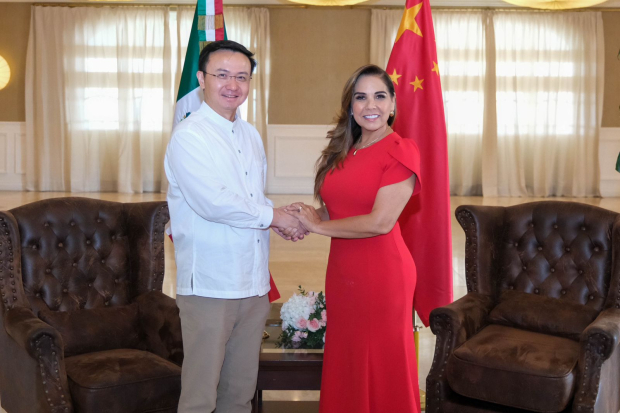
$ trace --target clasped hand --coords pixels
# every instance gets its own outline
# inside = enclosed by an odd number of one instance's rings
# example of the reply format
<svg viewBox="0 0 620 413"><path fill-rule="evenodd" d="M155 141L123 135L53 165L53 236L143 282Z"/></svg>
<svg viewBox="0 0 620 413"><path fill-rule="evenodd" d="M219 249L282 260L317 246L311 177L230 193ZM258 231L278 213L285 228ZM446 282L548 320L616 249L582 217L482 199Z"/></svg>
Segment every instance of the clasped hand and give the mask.
<svg viewBox="0 0 620 413"><path fill-rule="evenodd" d="M316 232L317 227L320 223L321 219L314 207L300 202L278 208L278 211L284 212L286 216L279 218L279 225L273 227L273 230L284 239L295 241L300 240L312 232Z"/></svg>

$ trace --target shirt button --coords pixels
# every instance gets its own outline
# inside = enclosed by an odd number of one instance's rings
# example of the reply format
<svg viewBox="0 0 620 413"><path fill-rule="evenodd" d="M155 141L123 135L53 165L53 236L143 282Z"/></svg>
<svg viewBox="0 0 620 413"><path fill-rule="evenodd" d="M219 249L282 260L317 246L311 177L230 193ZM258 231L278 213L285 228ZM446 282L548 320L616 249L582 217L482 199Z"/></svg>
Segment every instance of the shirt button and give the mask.
<svg viewBox="0 0 620 413"><path fill-rule="evenodd" d="M247 170L245 173L246 177L248 174Z"/></svg>
<svg viewBox="0 0 620 413"><path fill-rule="evenodd" d="M252 198L253 196L253 194L249 194L251 195Z"/></svg>
<svg viewBox="0 0 620 413"><path fill-rule="evenodd" d="M261 229L264 225L262 224L260 224Z"/></svg>
<svg viewBox="0 0 620 413"><path fill-rule="evenodd" d="M260 240L257 240L257 243L260 243Z"/></svg>
<svg viewBox="0 0 620 413"><path fill-rule="evenodd" d="M241 150L238 150L238 153L241 153Z"/></svg>

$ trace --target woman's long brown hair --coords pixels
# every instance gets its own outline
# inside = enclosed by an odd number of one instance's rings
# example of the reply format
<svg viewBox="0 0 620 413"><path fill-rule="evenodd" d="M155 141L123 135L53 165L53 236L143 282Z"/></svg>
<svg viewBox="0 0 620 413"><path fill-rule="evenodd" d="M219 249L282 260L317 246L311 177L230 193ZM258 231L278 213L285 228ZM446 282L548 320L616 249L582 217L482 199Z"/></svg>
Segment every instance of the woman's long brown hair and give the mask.
<svg viewBox="0 0 620 413"><path fill-rule="evenodd" d="M392 98L396 97L393 84L388 74L382 69L375 65L367 65L359 68L349 79L346 83L342 95L340 112L336 119L336 126L327 133L327 139L330 139L329 143L320 156L316 163L316 174L314 190L314 197L322 203L322 199L320 195L320 191L327 173L341 166L347 156L349 151L359 140L361 136L361 128L354 119L352 115L352 98L356 83L363 76L375 76L380 78L385 84ZM389 127L394 123L395 116L391 116L388 121Z"/></svg>

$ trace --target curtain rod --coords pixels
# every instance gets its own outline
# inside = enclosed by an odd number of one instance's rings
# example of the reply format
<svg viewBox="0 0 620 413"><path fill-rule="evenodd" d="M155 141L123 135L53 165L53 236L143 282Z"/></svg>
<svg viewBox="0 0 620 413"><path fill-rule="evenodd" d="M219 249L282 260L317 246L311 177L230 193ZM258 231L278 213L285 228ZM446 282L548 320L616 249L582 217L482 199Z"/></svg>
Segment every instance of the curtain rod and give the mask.
<svg viewBox="0 0 620 413"><path fill-rule="evenodd" d="M440 6L433 6L433 10L461 12L480 11L490 11L529 12L552 13L569 13L592 12L620 12L619 8L595 8L564 10L549 10L522 8L480 7L462 7ZM34 6L51 7L67 7L71 8L80 7L183 7L194 6L194 3L181 4L177 3L135 3L130 0L126 2L107 2L103 1L78 3L74 2L42 3L33 3ZM227 8L249 8L286 9L294 8L305 9L364 9L387 10L402 10L403 6L358 5L346 6L319 6L296 4L287 5L234 4L223 6Z"/></svg>

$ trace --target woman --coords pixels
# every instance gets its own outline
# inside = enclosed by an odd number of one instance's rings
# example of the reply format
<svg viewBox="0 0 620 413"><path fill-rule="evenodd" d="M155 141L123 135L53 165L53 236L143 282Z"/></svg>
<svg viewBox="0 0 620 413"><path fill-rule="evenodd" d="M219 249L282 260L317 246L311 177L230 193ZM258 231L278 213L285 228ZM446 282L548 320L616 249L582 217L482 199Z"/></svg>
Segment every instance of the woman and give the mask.
<svg viewBox="0 0 620 413"><path fill-rule="evenodd" d="M413 260L403 240L397 220L411 196L420 191L418 150L413 140L402 138L390 129L396 113L395 91L388 74L377 66L369 65L357 70L348 81L343 91L341 112L336 127L328 133L329 143L316 164L315 195L324 206L319 209L300 203L289 206L286 211L299 218L309 232L332 237L326 280L326 295L329 305L329 325L327 330L320 404L320 413L419 413L419 392L412 320L413 296L416 283L416 272Z"/></svg>

